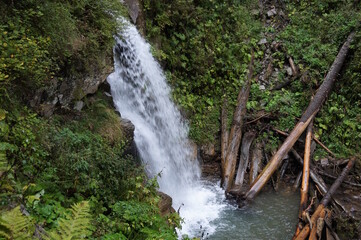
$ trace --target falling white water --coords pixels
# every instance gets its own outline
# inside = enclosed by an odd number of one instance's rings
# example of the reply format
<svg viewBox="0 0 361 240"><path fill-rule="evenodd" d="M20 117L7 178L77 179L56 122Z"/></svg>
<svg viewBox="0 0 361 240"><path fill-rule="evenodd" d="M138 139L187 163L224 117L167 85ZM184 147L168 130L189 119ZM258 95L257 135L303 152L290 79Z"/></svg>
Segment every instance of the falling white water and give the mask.
<svg viewBox="0 0 361 240"><path fill-rule="evenodd" d="M180 212L181 216L185 221L178 233L200 237L200 234L212 234L216 228L211 224L212 220L216 219L224 205L220 203L221 190L202 184L200 180L200 170L197 159L192 156L189 143L187 138L188 128L175 105L170 98L170 90L161 68L150 52L150 46L140 35L133 25L128 24L121 34L121 38L116 38L117 43L114 48L115 72L110 75L108 79L116 108L121 113L122 117L130 120L135 126L135 141L138 150L149 174L153 177L161 172L161 176L158 180L161 191L171 196L173 200L173 207Z"/></svg>

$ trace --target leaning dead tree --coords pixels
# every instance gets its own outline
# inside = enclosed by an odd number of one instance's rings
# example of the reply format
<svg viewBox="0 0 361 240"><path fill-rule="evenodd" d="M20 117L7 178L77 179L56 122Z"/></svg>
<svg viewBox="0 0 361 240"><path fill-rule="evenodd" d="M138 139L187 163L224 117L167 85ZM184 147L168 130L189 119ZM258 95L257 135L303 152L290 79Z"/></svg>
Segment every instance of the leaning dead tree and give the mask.
<svg viewBox="0 0 361 240"><path fill-rule="evenodd" d="M278 167L284 157L290 150L301 135L305 130L311 121L320 109L327 96L328 96L346 58L351 43L355 34L351 33L348 37L346 41L341 48L328 73L323 82L317 91L314 97L305 111L299 121L281 146L278 150L273 156L270 161L256 179L244 197L248 200L253 199L255 196L263 187L271 177Z"/></svg>
<svg viewBox="0 0 361 240"><path fill-rule="evenodd" d="M254 54L252 50L251 63L250 61L249 69L247 79L245 83L238 94L237 103L236 107L234 111L232 125L229 134L226 129L226 115L222 116L222 146L222 155L224 159L221 160L222 164L222 182L226 192L229 192L233 185L238 152L241 141L242 135L243 118L246 112L246 106L250 92L251 82L253 74ZM228 134L228 141L227 139Z"/></svg>

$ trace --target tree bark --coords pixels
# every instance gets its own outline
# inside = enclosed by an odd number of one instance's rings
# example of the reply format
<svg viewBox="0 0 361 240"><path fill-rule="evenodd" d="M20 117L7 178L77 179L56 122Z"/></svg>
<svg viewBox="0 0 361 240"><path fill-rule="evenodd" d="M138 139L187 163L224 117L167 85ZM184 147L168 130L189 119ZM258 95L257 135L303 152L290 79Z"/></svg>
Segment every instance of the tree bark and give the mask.
<svg viewBox="0 0 361 240"><path fill-rule="evenodd" d="M239 188L241 188L243 184L244 180L245 173L248 165L250 152L250 147L256 135L255 132L246 132L244 136L242 141L240 158L239 159L239 164L236 177L235 184Z"/></svg>
<svg viewBox="0 0 361 240"><path fill-rule="evenodd" d="M260 191L270 178L280 164L283 158L289 151L297 140L320 109L322 105L326 98L329 94L341 68L346 58L349 48L354 36L354 33L351 33L348 37L346 41L341 48L326 77L314 96L306 110L301 117L301 118L285 141L275 154L270 161L257 178L249 190L246 194L246 199L249 200L254 198L256 194Z"/></svg>
<svg viewBox="0 0 361 240"><path fill-rule="evenodd" d="M332 196L341 184L344 179L352 168L355 162L355 158L352 158L348 163L346 167L345 167L340 175L332 185L329 190L323 198L311 218L311 220L312 226L316 226L316 223L321 213L332 199ZM310 227L308 223L302 230L297 237L296 240L303 240L307 238L310 233Z"/></svg>
<svg viewBox="0 0 361 240"><path fill-rule="evenodd" d="M249 173L250 179L250 184L252 184L256 178L261 168L262 160L262 145L259 143L257 143L253 149L254 149L252 152L251 162L250 169L250 175Z"/></svg>
<svg viewBox="0 0 361 240"><path fill-rule="evenodd" d="M228 112L227 108L228 102L226 95L224 98L222 107L221 112L221 158L222 178L222 183L225 175L225 167L226 149L227 151L229 133L227 124L228 122Z"/></svg>
<svg viewBox="0 0 361 240"><path fill-rule="evenodd" d="M301 191L301 198L300 202L299 217L301 217L303 212L307 207L308 193L309 180L310 170L310 161L311 151L312 131L312 121L307 128L307 132L305 144L305 151L304 156L303 173Z"/></svg>
<svg viewBox="0 0 361 240"><path fill-rule="evenodd" d="M238 150L241 142L242 132L243 118L246 112L246 106L248 99L250 91L251 82L253 74L254 54L252 50L252 54L251 61L249 67L248 76L246 81L244 85L241 89L238 95L237 101L237 105L233 116L233 120L229 137L226 156L225 161L224 181L222 181L227 192L229 192L233 185L236 165L237 159Z"/></svg>

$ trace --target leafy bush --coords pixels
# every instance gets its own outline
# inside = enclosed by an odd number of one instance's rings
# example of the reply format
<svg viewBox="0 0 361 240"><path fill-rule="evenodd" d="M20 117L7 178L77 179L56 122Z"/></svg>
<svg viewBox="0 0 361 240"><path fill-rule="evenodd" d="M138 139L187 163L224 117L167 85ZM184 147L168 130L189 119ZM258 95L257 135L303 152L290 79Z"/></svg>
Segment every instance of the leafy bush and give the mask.
<svg viewBox="0 0 361 240"><path fill-rule="evenodd" d="M173 95L174 99L185 111L190 120L190 137L198 141L212 141L218 129L218 111L222 97L227 94L232 107L246 75L252 46L258 51L257 40L260 28L259 23L250 12L256 5L256 1L229 2L180 0L170 2L147 0L144 4L147 17L147 28L148 38L160 48L161 53L156 55L161 56L161 61L169 72L168 78L174 90ZM264 53L256 51L257 56Z"/></svg>
<svg viewBox="0 0 361 240"><path fill-rule="evenodd" d="M4 91L10 87L19 86L26 90L33 90L45 83L55 75L79 75L92 72L103 67L107 58L111 59L110 55L114 41L112 35L119 30L120 26L117 21L117 17L124 13L124 6L118 0L107 0L103 1L87 0L66 2L58 0L47 1L39 0L13 1L9 3L5 0L1 0L0 5L0 12L2 16L0 23L0 90Z"/></svg>

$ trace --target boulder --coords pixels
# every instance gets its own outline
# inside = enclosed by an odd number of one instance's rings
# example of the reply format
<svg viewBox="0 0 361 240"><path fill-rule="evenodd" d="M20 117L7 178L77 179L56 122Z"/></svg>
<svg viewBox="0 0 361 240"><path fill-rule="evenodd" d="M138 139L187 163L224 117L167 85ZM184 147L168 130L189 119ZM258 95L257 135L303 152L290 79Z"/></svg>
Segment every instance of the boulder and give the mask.
<svg viewBox="0 0 361 240"><path fill-rule="evenodd" d="M133 23L137 25L138 29L141 33L144 37L145 35L145 29L146 31L145 24L145 18L143 9L142 5L143 6L140 0L126 0L124 1L128 9L128 12L131 19Z"/></svg>
<svg viewBox="0 0 361 240"><path fill-rule="evenodd" d="M138 16L139 16L140 9L139 5L139 1L137 0L125 0L126 6L127 4L128 10L129 16L130 16L133 23L136 24Z"/></svg>
<svg viewBox="0 0 361 240"><path fill-rule="evenodd" d="M158 201L158 206L160 210L160 214L163 216L168 215L175 212L174 208L172 206L172 198L168 195L162 192L158 191L158 194L161 198L159 202Z"/></svg>
<svg viewBox="0 0 361 240"><path fill-rule="evenodd" d="M267 11L267 15L268 17L272 17L278 14L277 13L277 12L275 8L270 9L272 10Z"/></svg>
<svg viewBox="0 0 361 240"><path fill-rule="evenodd" d="M215 145L212 143L208 143L203 145L200 147L200 153L201 157L205 163L206 162L214 161L217 156L216 154Z"/></svg>
<svg viewBox="0 0 361 240"><path fill-rule="evenodd" d="M84 102L82 101L77 101L76 103L75 101L74 108L73 109L80 112L84 106Z"/></svg>
<svg viewBox="0 0 361 240"><path fill-rule="evenodd" d="M189 141L190 157L192 161L196 161L198 158L198 147L196 143L192 141Z"/></svg>

